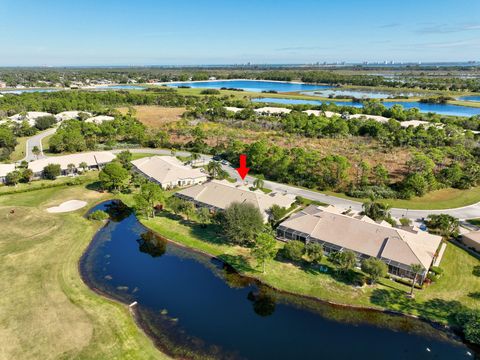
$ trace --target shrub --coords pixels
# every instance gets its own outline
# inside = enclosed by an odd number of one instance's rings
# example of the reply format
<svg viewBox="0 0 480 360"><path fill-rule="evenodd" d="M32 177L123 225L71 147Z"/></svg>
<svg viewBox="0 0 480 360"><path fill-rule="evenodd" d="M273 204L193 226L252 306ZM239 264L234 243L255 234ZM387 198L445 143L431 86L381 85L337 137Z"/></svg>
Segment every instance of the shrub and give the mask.
<svg viewBox="0 0 480 360"><path fill-rule="evenodd" d="M369 275L372 284L374 283L380 278L386 275L388 269L387 265L381 260L373 257L369 257L371 258L366 259L362 262L361 267L362 271Z"/></svg>
<svg viewBox="0 0 480 360"><path fill-rule="evenodd" d="M455 319L461 327L465 337L465 339L472 343L476 344L480 344L480 310L475 310L467 309L460 311L455 315Z"/></svg>
<svg viewBox="0 0 480 360"><path fill-rule="evenodd" d="M246 245L252 244L257 234L261 232L264 226L263 219L259 209L252 204L248 203L242 203L234 202L224 210L222 225L226 235L233 244Z"/></svg>
<svg viewBox="0 0 480 360"><path fill-rule="evenodd" d="M314 242L310 242L305 246L306 253L312 262L313 263L319 264L321 261L323 257L323 247L320 243Z"/></svg>
<svg viewBox="0 0 480 360"><path fill-rule="evenodd" d="M432 266L430 269L431 272L437 275L439 275L443 274L444 270L441 268L437 266Z"/></svg>
<svg viewBox="0 0 480 360"><path fill-rule="evenodd" d="M284 247L282 252L284 257L293 261L300 261L305 253L305 246L303 242L296 240L291 240L286 243Z"/></svg>
<svg viewBox="0 0 480 360"><path fill-rule="evenodd" d="M399 194L394 190L385 186L366 186L359 188L353 188L347 191L346 194L352 197L361 198L366 198L387 199L395 199L399 197Z"/></svg>
<svg viewBox="0 0 480 360"><path fill-rule="evenodd" d="M16 170L14 170L14 171L7 174L5 178L5 184L8 185L16 185L20 182L22 175L20 171Z"/></svg>
<svg viewBox="0 0 480 360"><path fill-rule="evenodd" d="M50 116L46 116L38 117L35 121L35 127L39 130L44 130L49 128L53 126L56 122L56 120L54 116L48 115Z"/></svg>
<svg viewBox="0 0 480 360"><path fill-rule="evenodd" d="M49 164L43 168L43 177L50 180L55 180L61 173L61 166L58 164Z"/></svg>
<svg viewBox="0 0 480 360"><path fill-rule="evenodd" d="M412 281L414 280L402 278L398 278L394 277L393 280L396 282L406 285L410 287L412 286ZM423 286L418 284L418 282L415 283L415 288L420 289L424 288L423 287Z"/></svg>
<svg viewBox="0 0 480 360"><path fill-rule="evenodd" d="M102 210L97 210L93 212L87 217L91 220L93 220L102 221L108 219L109 217L108 213Z"/></svg>
<svg viewBox="0 0 480 360"><path fill-rule="evenodd" d="M220 91L216 89L205 89L200 92L200 93L206 95L215 95L220 94Z"/></svg>

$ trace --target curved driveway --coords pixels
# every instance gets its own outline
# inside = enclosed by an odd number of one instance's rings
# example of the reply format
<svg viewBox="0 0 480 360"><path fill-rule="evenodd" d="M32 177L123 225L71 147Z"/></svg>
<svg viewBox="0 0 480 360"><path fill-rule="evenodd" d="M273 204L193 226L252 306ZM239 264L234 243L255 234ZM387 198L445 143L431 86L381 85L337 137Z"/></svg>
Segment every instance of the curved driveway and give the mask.
<svg viewBox="0 0 480 360"><path fill-rule="evenodd" d="M43 139L48 136L53 134L56 132L57 128L51 128L35 135L28 139L26 143L26 155L24 159L21 159L28 162L34 160L44 158L45 156L43 152L42 139ZM32 151L35 146L37 146L39 150L40 148L40 153L38 156L34 155Z"/></svg>
<svg viewBox="0 0 480 360"><path fill-rule="evenodd" d="M359 202L332 196L313 191L279 183L265 180L265 187L275 191L288 193L297 196L301 196L308 199L322 202L348 209L349 208L356 211L360 211L363 205ZM415 220L425 218L431 214L448 214L462 220L467 219L480 218L480 202L475 204L459 208L439 210L413 210L397 208L391 208L391 215L397 218L406 217ZM43 138L56 132L56 127L45 131L30 138L27 142L26 156L24 160L30 161L38 159L32 152L33 147L36 146L43 152L37 157L41 158L45 157L41 143ZM133 153L148 153L164 155L170 155L172 151L164 149L138 148L140 149L128 149ZM232 177L240 181L241 180L235 169L229 166L223 165L221 166ZM175 151L176 155L183 156L189 156L191 152L183 151ZM246 176L245 182L252 184L255 178L251 176ZM207 162L213 158L208 155L201 155L201 159ZM123 150L113 150L112 153L118 153Z"/></svg>

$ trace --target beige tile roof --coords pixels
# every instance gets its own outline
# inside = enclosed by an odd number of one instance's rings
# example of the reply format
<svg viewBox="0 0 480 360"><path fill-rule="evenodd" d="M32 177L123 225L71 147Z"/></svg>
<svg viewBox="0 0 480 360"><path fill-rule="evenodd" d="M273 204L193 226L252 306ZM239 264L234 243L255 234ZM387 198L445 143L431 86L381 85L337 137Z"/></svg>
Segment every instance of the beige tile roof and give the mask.
<svg viewBox="0 0 480 360"><path fill-rule="evenodd" d="M206 182L207 175L201 171L185 165L175 157L169 156L153 156L132 161L132 163L136 168L147 176L154 179L162 184L176 183L180 180L197 179L204 179Z"/></svg>
<svg viewBox="0 0 480 360"><path fill-rule="evenodd" d="M0 177L4 177L9 173L15 170L15 164L0 164Z"/></svg>
<svg viewBox="0 0 480 360"><path fill-rule="evenodd" d="M24 120L28 121L28 122L32 127L35 123L35 120L40 117L48 116L52 116L52 114L45 112L38 112L30 111L32 112L28 112L24 115L20 114L16 114L12 116L10 116L10 119L17 122L20 122Z"/></svg>
<svg viewBox="0 0 480 360"><path fill-rule="evenodd" d="M479 244L480 246L480 231L472 231L472 232L462 235L463 237L468 239Z"/></svg>
<svg viewBox="0 0 480 360"><path fill-rule="evenodd" d="M178 192L179 195L208 205L220 209L224 209L234 202L243 203L250 203L257 207L262 213L266 220L268 217L267 211L275 204L282 207L288 208L293 204L295 200L294 196L274 192L266 194L260 190L252 191L244 186L238 186L227 181L212 180L212 181L200 185L196 185Z"/></svg>
<svg viewBox="0 0 480 360"><path fill-rule="evenodd" d="M243 108L233 107L225 107L226 110L229 111L236 113L243 110Z"/></svg>
<svg viewBox="0 0 480 360"><path fill-rule="evenodd" d="M357 218L335 212L328 208L318 208L316 213L311 208L283 222L280 226L305 233L314 238L373 257L383 257L406 265L419 264L428 269L441 242L441 237L423 231L411 232L391 227L390 225L380 224L367 217Z"/></svg>
<svg viewBox="0 0 480 360"><path fill-rule="evenodd" d="M302 112L306 113L308 115L320 116L323 115L327 117L328 118L330 118L334 116L341 116L341 114L329 111L315 110L306 110Z"/></svg>
<svg viewBox="0 0 480 360"><path fill-rule="evenodd" d="M287 114L291 112L293 110L289 109L280 107L264 107L253 110L257 113L264 114Z"/></svg>
<svg viewBox="0 0 480 360"><path fill-rule="evenodd" d="M381 123L385 123L389 121L389 118L388 118L381 116L376 115L360 114L354 114L349 116L349 119L356 119L354 118L360 119L362 118L371 119Z"/></svg>
<svg viewBox="0 0 480 360"><path fill-rule="evenodd" d="M103 115L99 115L97 116L91 117L85 120L86 123L91 123L100 124L106 121L113 121L115 117L111 116Z"/></svg>
<svg viewBox="0 0 480 360"><path fill-rule="evenodd" d="M88 112L80 111L65 111L55 115L55 117L57 120L58 121L63 121L73 119L79 118L78 117L80 113L84 113L90 116L92 116L92 114Z"/></svg>
<svg viewBox="0 0 480 360"><path fill-rule="evenodd" d="M80 153L60 156L56 156L32 161L28 164L28 168L32 170L34 174L43 171L44 167L50 164L59 164L62 170L68 169L68 164L74 164L77 168L81 162L85 162L89 166L95 166L99 164L104 164L110 162L115 159L115 155L113 153L105 151L94 152Z"/></svg>

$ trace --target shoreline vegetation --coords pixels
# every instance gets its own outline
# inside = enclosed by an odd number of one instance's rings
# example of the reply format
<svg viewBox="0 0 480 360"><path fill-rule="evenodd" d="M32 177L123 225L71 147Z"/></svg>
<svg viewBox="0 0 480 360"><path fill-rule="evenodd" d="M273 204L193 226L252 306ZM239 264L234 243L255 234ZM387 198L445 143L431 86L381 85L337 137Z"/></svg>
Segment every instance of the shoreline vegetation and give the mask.
<svg viewBox="0 0 480 360"><path fill-rule="evenodd" d="M472 276L471 272L480 262L462 249L452 243L448 244L442 267L446 270L444 276L423 290L417 290L415 300L407 297L409 287L387 279L380 279L375 286L366 285L358 289L351 284L344 284L333 276L331 264L325 259L319 265L329 268L328 274L315 270L302 262L298 263L286 263L275 260L268 260L268 273L258 271L256 262L245 247L227 245L218 233L218 229L214 229L210 226L204 227L191 220L187 220L181 216L163 212L153 218L147 219L141 216L137 217L141 224L158 235L172 242L221 261L232 267L241 275L281 292L298 296L345 308L365 309L416 318L425 321L436 328L455 332L456 336L461 333L451 318L458 308L465 305L465 299L473 293L467 294L468 290L477 290L480 286L479 281ZM132 206L132 199L128 196L121 196L118 198L128 206ZM467 304L478 310L474 299L468 299ZM457 260L462 263L462 269L455 268ZM464 286L473 280L473 287ZM453 278L463 277L462 281ZM276 247L281 248L280 241Z"/></svg>
<svg viewBox="0 0 480 360"><path fill-rule="evenodd" d="M415 328L409 328L409 331L428 331L429 329L422 326L429 326L440 332L436 336L455 341L463 342L461 335L457 330L443 323L433 319L390 309L336 302L334 301L287 290L276 286L269 282L252 274L247 274L241 271L224 257L212 254L199 247L193 246L182 241L174 240L157 231L151 224L142 217L137 214L136 217L138 221L144 228L170 243L210 259L215 259L239 275L245 282L255 282L258 286L263 286L287 297L291 297L290 301L299 306L307 308L314 312L318 311L317 306L327 305L344 310L352 310L356 314L348 315L340 315L332 316L323 312L319 312L322 316L333 319L340 322L358 321L362 323L370 323L374 326L390 328L395 328L398 326L400 331L405 326L401 320L399 325L394 320L394 324L388 324L374 320L377 319L376 314L381 315L381 314L413 319L421 321L422 325L415 325ZM174 357L176 351L162 345L162 341L155 340L160 335L150 327L148 321L142 318L141 313L134 307L129 309L138 327L148 336L149 336L158 349L168 355ZM81 274L82 279L94 292L111 300L128 306L129 304L123 300L117 299L113 296L99 289L95 288L91 282ZM113 195L110 200L119 201L130 201L129 197ZM80 263L92 244L92 241L85 250L79 262L80 269ZM102 227L98 227L97 233L101 231ZM98 204L93 204L88 211ZM109 220L102 225L106 226ZM109 201L104 199L102 202ZM95 236L92 239L94 242Z"/></svg>
<svg viewBox="0 0 480 360"><path fill-rule="evenodd" d="M269 270L264 274L256 268L255 262L247 253L248 249L237 246L233 247L206 241L204 236L215 236L208 233L202 237L197 237L190 234L197 225L190 226L182 224L182 220L175 220L161 215L149 220L140 217L139 221L147 228L159 235L177 244L188 247L212 257L217 258L231 266L243 276L255 279L276 290L311 298L334 305L346 307L353 307L401 314L435 322L446 325L448 321L442 312L448 309L440 309L438 314L433 313L428 314L423 312L420 305L414 299L407 307L409 286L404 285L387 279L380 279L376 286L366 285L364 289L357 289L351 285L344 285L331 278L331 274L321 274L316 272L313 276L305 272L305 268L300 264L278 263L278 270L272 265L273 259L268 265ZM479 261L455 244L449 243L447 247L448 258L444 261L450 262L455 258L472 258L466 263L474 263ZM369 297L374 292L383 293L386 288L392 291L399 297L398 303L372 303ZM437 288L438 284L433 284L428 287L417 291L417 300L431 300L435 294L431 294L431 288ZM325 283L314 281L308 288L304 287L309 280L315 280L314 276L321 276ZM326 259L320 265L332 267ZM469 300L470 305L477 305L474 300ZM388 300L395 300L391 293ZM350 301L345 301L346 294ZM123 202L126 198L121 198Z"/></svg>

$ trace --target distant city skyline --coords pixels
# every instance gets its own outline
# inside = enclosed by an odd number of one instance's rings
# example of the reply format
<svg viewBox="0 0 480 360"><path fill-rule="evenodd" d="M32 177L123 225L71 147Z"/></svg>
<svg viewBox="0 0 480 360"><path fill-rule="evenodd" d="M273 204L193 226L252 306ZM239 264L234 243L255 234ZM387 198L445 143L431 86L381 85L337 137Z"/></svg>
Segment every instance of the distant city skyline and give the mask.
<svg viewBox="0 0 480 360"><path fill-rule="evenodd" d="M403 1L399 3L378 0L330 2L307 0L266 0L253 2L212 0L156 1L151 0L119 1L114 0L70 2L55 0L36 1L30 0L0 0L0 66L118 66L251 64L299 64L344 62L348 63L379 62L463 62L480 60L480 0Z"/></svg>

